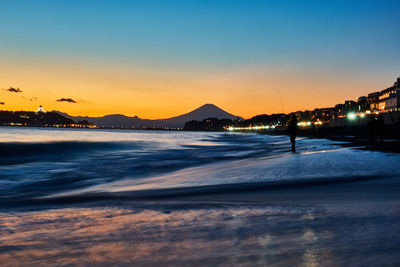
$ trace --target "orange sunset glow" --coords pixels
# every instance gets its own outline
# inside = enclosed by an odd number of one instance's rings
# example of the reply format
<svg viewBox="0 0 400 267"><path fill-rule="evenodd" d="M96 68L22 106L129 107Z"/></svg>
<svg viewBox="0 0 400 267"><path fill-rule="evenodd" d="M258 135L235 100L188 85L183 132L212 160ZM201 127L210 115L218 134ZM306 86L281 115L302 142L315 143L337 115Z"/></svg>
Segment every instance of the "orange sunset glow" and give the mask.
<svg viewBox="0 0 400 267"><path fill-rule="evenodd" d="M58 110L74 115L99 116L116 113L152 119L165 118L180 115L206 103L214 103L230 112L247 118L258 114L269 113L280 113L331 106L348 98L354 98L380 87L386 82L378 80L372 81L363 77L352 79L343 72L333 75L316 70L289 69L284 67L274 69L269 66L233 67L222 70L206 70L194 67L190 69L148 69L128 64L124 65L73 61L67 63L58 61L27 62L8 60L0 62L0 82L3 86L0 99L6 102L2 108L10 110L35 110L41 104L47 110ZM4 90L12 86L21 89L22 93L11 93ZM76 103L57 102L56 100L64 97L74 99Z"/></svg>

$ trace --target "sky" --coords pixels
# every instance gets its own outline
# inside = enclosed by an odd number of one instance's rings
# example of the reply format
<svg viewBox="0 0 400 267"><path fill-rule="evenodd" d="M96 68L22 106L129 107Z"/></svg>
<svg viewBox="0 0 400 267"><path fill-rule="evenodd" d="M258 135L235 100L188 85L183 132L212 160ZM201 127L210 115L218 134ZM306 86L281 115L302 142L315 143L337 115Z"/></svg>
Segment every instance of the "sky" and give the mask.
<svg viewBox="0 0 400 267"><path fill-rule="evenodd" d="M0 110L36 110L40 104L47 110L58 110L74 115L99 116L109 114L122 114L152 119L176 116L190 111L206 103L212 103L233 114L247 118L257 115L327 107L391 86L400 74L400 1L380 0L315 1L207 0L130 1L114 0L69 0L45 1L1 0L0 8Z"/></svg>

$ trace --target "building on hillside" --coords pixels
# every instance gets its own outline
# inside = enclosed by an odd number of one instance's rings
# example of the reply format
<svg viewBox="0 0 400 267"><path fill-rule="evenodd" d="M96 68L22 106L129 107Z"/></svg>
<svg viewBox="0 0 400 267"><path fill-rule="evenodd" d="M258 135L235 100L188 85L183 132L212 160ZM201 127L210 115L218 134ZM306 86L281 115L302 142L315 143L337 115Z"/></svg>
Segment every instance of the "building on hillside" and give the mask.
<svg viewBox="0 0 400 267"><path fill-rule="evenodd" d="M385 100L385 110L390 112L399 111L400 111L400 76L390 89L388 97Z"/></svg>
<svg viewBox="0 0 400 267"><path fill-rule="evenodd" d="M364 112L369 109L369 106L368 101L366 96L360 96L359 98L358 96L357 103L357 107L358 105L357 111L360 112Z"/></svg>
<svg viewBox="0 0 400 267"><path fill-rule="evenodd" d="M43 107L40 105L35 113L37 114L42 113L46 113Z"/></svg>
<svg viewBox="0 0 400 267"><path fill-rule="evenodd" d="M375 92L368 94L367 99L369 105L369 109L372 111L376 111L379 110L379 100L380 92Z"/></svg>
<svg viewBox="0 0 400 267"><path fill-rule="evenodd" d="M399 99L400 95L400 76L395 83L390 87L385 89L380 92L379 101L379 110L382 111L390 111L388 112L395 111L399 111L400 105Z"/></svg>
<svg viewBox="0 0 400 267"><path fill-rule="evenodd" d="M357 102L356 102L352 100L346 100L344 104L345 108L345 110L346 114L350 112L356 112L357 110Z"/></svg>
<svg viewBox="0 0 400 267"><path fill-rule="evenodd" d="M399 111L400 111L400 92L396 92L398 93L392 94L387 100L386 98L385 105L385 110L390 112Z"/></svg>
<svg viewBox="0 0 400 267"><path fill-rule="evenodd" d="M343 104L336 104L334 108L335 110L335 115L336 117L339 116L345 115L345 105Z"/></svg>
<svg viewBox="0 0 400 267"><path fill-rule="evenodd" d="M334 109L332 108L321 108L313 110L313 119L321 119L325 120L326 118L330 118L334 111Z"/></svg>

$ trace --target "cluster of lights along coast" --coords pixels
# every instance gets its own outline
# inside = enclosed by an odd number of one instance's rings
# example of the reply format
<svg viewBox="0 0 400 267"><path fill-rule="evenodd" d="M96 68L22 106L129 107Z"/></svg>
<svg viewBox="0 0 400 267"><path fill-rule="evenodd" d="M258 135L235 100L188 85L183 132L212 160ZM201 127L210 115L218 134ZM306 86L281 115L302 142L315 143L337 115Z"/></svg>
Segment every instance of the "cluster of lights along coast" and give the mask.
<svg viewBox="0 0 400 267"><path fill-rule="evenodd" d="M249 124L239 125L230 125L225 127L226 130L233 131L244 131L249 130L253 131L262 130L270 130L286 126L290 116L295 115L299 118L298 126L301 127L343 127L351 125L366 125L371 119L376 118L379 114L384 120L385 124L393 124L397 123L400 116L400 78L399 76L392 86L382 90L370 93L366 96L359 96L356 101L348 100L341 104L338 104L333 107L327 108L320 108L309 111L298 111L287 114L277 114L269 115L274 117L269 124L257 122L252 124L250 119Z"/></svg>

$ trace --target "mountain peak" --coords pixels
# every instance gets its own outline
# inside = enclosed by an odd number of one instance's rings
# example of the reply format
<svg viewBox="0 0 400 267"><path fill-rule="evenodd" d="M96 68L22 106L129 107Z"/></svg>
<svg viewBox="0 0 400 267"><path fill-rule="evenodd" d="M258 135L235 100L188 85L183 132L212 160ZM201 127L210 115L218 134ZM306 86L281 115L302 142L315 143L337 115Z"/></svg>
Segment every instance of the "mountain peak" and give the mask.
<svg viewBox="0 0 400 267"><path fill-rule="evenodd" d="M216 105L209 103L207 103L202 106L200 107L218 107Z"/></svg>
<svg viewBox="0 0 400 267"><path fill-rule="evenodd" d="M192 120L200 120L208 118L228 119L232 119L233 120L238 118L238 117L227 112L223 110L217 106L213 104L207 103L196 109L188 113L182 115L174 118L181 120L180 121L184 122Z"/></svg>
<svg viewBox="0 0 400 267"><path fill-rule="evenodd" d="M213 104L207 103L196 109L190 112L176 117L165 119L151 120L141 119L137 116L131 117L119 114L113 114L107 115L100 117L93 117L71 116L65 113L59 112L62 115L75 121L77 121L85 119L95 124L100 126L111 127L124 127L128 128L137 127L158 127L165 128L163 127L174 128L182 128L186 121L196 120L200 121L207 118L228 119L234 120L241 117L239 117L231 114L223 110L217 106Z"/></svg>
<svg viewBox="0 0 400 267"><path fill-rule="evenodd" d="M206 103L208 104L205 104L198 108L198 109L202 109L217 110L222 110L221 108L213 104L212 104Z"/></svg>
<svg viewBox="0 0 400 267"><path fill-rule="evenodd" d="M199 110L206 109L215 110L215 109L219 110L223 110L221 109L217 106L213 104L208 104L210 103L206 104L205 104L194 110Z"/></svg>

